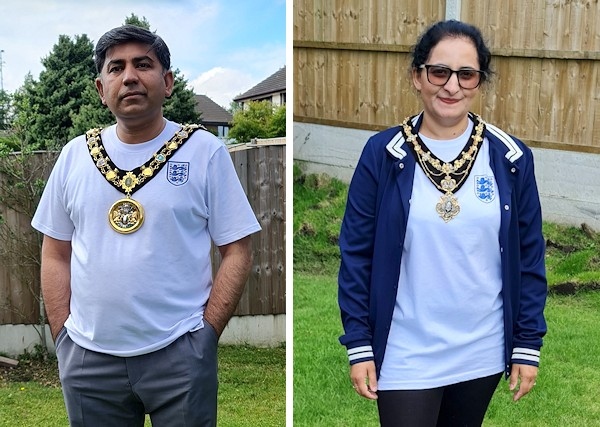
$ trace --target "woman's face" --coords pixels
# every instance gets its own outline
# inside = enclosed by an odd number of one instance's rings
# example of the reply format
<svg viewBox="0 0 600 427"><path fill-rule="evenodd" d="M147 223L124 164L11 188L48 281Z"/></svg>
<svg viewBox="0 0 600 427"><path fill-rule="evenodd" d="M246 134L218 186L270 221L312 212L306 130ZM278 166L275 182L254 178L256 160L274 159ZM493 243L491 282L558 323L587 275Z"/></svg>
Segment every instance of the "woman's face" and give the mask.
<svg viewBox="0 0 600 427"><path fill-rule="evenodd" d="M457 73L452 73L449 80L442 86L437 86L429 82L425 68L412 71L414 85L419 92L423 101L425 114L428 119L434 120L438 125L451 127L456 125L464 119L469 111L475 97L479 91L479 87L472 89L463 89L459 84ZM430 55L426 63L428 65L439 65L447 67L453 70L457 70L466 68L479 70L479 63L476 47L470 39L462 37L448 37L443 39L431 50Z"/></svg>

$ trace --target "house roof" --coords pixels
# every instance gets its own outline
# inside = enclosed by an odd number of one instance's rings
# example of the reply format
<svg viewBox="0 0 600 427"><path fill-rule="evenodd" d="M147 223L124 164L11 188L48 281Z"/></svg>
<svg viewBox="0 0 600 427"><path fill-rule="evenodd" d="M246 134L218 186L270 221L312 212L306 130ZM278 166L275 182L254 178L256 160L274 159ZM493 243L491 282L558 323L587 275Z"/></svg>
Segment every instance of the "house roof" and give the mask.
<svg viewBox="0 0 600 427"><path fill-rule="evenodd" d="M286 92L286 68L285 66L246 92L234 98L233 101L242 101L259 97L265 95L277 92Z"/></svg>
<svg viewBox="0 0 600 427"><path fill-rule="evenodd" d="M196 103L196 110L201 113L201 121L205 123L231 123L233 118L231 114L221 106L217 104L206 95L195 95Z"/></svg>

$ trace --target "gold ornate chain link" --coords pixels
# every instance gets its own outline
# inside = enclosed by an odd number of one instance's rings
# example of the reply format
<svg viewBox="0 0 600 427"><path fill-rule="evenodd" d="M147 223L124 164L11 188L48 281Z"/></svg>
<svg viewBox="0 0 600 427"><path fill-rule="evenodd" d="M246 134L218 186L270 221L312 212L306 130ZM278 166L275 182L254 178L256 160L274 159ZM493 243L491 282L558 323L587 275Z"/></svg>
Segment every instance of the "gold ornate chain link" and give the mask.
<svg viewBox="0 0 600 427"><path fill-rule="evenodd" d="M484 122L479 115L473 114L475 121L475 132L472 136L472 141L468 149L461 152L461 157L456 159L451 162L442 162L436 156L421 145L419 136L414 133L411 118L407 117L401 125L406 136L407 141L412 144L423 171L431 182L441 191L445 193L452 192L461 186L463 182L468 176L479 148L478 147L483 140L482 136L485 128ZM434 177L438 178L444 176L439 184ZM466 164L465 169L461 169Z"/></svg>
<svg viewBox="0 0 600 427"><path fill-rule="evenodd" d="M205 129L203 126L195 124L186 124L168 141L149 160L138 168L140 172L136 174L131 171L122 171L112 164L102 143L100 134L102 130L101 128L95 128L86 132L88 149L97 168L107 180L114 186L122 189L125 194L129 196L133 193L135 188L154 175L155 171L161 168L162 166L171 156L189 137L196 129Z"/></svg>

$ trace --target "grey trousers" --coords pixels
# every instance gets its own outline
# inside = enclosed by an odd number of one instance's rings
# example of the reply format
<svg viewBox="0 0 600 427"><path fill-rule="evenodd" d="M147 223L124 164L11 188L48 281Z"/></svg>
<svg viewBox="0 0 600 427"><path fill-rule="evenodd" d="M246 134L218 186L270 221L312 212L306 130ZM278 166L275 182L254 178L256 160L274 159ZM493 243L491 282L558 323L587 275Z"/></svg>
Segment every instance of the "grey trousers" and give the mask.
<svg viewBox="0 0 600 427"><path fill-rule="evenodd" d="M148 354L131 357L117 357L84 349L73 342L64 328L56 338L56 347L60 379L70 425L79 427L118 426L136 427L144 425L145 414L149 413L153 427L216 426L217 408L217 337L213 328L205 322L205 328L184 335L165 348Z"/></svg>

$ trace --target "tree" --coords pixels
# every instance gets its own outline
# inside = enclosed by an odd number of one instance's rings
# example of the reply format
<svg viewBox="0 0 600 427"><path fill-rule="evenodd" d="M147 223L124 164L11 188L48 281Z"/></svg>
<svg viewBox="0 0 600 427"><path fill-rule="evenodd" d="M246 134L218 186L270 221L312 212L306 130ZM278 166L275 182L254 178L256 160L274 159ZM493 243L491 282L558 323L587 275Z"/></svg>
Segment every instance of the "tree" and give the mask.
<svg viewBox="0 0 600 427"><path fill-rule="evenodd" d="M284 105L275 109L272 116L269 129L269 134L271 138L277 137L281 137L286 136L286 106Z"/></svg>
<svg viewBox="0 0 600 427"><path fill-rule="evenodd" d="M228 136L238 142L248 142L254 138L268 138L285 136L285 106L275 107L268 101L252 101L247 104L247 108L236 111L233 116L232 127L229 132Z"/></svg>
<svg viewBox="0 0 600 427"><path fill-rule="evenodd" d="M150 24L148 20L144 17L141 19L136 15L133 13L128 17L126 17L124 24L125 25L134 25L145 29L150 30Z"/></svg>
<svg viewBox="0 0 600 427"><path fill-rule="evenodd" d="M68 140L69 131L73 124L72 120L73 114L77 114L83 103L82 94L94 74L93 47L91 42L86 35L77 36L72 40L69 36L61 35L57 44L55 44L53 50L42 62L45 68L40 74L39 83L33 80L27 81L20 94L21 102L17 103L15 110L17 116L24 115L31 121L31 126L26 130L27 138L39 148L51 148L62 147Z"/></svg>
<svg viewBox="0 0 600 427"><path fill-rule="evenodd" d="M241 110L242 110L242 104L235 101L232 101L231 100L230 105L227 111L233 116L235 113Z"/></svg>
<svg viewBox="0 0 600 427"><path fill-rule="evenodd" d="M11 104L11 98L10 94L3 90L0 90L0 130L5 130L9 127L11 118L10 116Z"/></svg>
<svg viewBox="0 0 600 427"><path fill-rule="evenodd" d="M196 109L196 101L194 91L187 87L187 80L181 75L179 70L175 69L173 72L175 78L174 81L174 86L172 94L166 101L163 108L164 116L168 119L178 123L196 123L200 121L201 116Z"/></svg>
<svg viewBox="0 0 600 427"><path fill-rule="evenodd" d="M33 104L33 100L31 95L35 89L35 82L30 72L25 77L24 85L13 94L12 104L15 114L11 124L10 134L12 142L8 142L8 152L21 150L22 146L31 147L32 150L39 149L39 145L35 140L32 132L37 116L37 106Z"/></svg>

